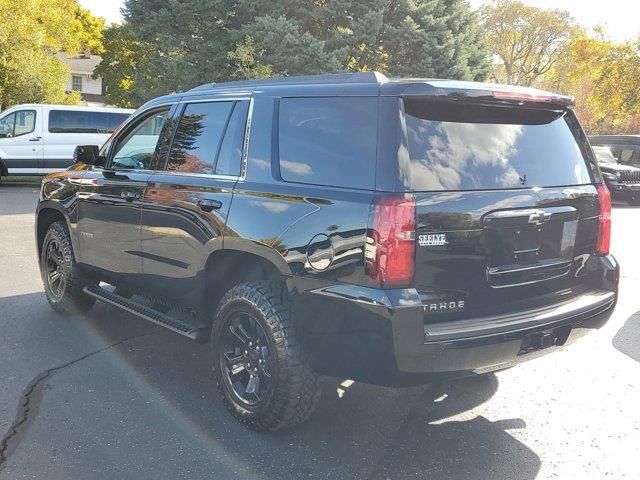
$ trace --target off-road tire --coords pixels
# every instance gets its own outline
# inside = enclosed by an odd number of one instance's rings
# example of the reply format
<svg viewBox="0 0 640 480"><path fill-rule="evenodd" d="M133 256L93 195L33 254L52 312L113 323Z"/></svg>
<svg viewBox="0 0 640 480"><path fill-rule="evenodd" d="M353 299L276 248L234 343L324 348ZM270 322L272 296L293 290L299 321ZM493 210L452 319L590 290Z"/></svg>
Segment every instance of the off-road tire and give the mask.
<svg viewBox="0 0 640 480"><path fill-rule="evenodd" d="M313 412L319 403L320 393L318 386L318 379L296 335L295 327L291 319L291 311L288 293L284 285L273 282L257 282L242 284L231 288L224 296L219 304L212 326L211 341L214 371L218 389L224 403L229 410L241 423L256 431L273 431L292 427L305 421ZM275 356L276 368L271 380L273 384L271 397L263 404L251 409L239 403L224 382L222 370L218 362L222 328L226 326L225 319L242 309L250 312L261 324Z"/></svg>
<svg viewBox="0 0 640 480"><path fill-rule="evenodd" d="M56 221L49 226L42 243L40 263L41 274L47 299L51 307L57 312L63 314L80 314L89 311L95 303L95 298L86 295L83 291L84 286L97 283L82 272L76 263L69 233L65 223L61 221ZM47 250L51 242L55 242L58 247L62 262L61 269L65 284L61 294L55 295L47 279Z"/></svg>

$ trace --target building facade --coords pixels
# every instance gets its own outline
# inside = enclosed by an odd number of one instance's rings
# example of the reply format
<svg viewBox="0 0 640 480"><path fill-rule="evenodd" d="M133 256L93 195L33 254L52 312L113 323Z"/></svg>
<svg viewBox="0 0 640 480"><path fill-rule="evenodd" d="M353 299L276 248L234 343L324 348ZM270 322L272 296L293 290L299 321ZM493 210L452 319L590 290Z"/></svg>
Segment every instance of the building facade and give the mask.
<svg viewBox="0 0 640 480"><path fill-rule="evenodd" d="M101 77L93 78L94 69L102 62L102 57L98 55L92 55L90 50L86 49L85 51L74 57L69 57L64 53L60 51L57 55L61 62L68 66L70 70L70 74L65 84L65 91L69 92L76 91L80 92L83 105L100 106L104 106L104 93L102 79Z"/></svg>

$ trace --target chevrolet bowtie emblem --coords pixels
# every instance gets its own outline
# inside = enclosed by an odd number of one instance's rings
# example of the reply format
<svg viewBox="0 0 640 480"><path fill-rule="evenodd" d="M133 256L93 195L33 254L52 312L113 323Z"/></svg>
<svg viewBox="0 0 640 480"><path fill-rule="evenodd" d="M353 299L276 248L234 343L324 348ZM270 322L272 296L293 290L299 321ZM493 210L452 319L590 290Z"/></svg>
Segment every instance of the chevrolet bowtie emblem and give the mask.
<svg viewBox="0 0 640 480"><path fill-rule="evenodd" d="M549 220L552 214L539 210L537 210L529 215L528 223L537 225L541 225L545 223L545 222Z"/></svg>

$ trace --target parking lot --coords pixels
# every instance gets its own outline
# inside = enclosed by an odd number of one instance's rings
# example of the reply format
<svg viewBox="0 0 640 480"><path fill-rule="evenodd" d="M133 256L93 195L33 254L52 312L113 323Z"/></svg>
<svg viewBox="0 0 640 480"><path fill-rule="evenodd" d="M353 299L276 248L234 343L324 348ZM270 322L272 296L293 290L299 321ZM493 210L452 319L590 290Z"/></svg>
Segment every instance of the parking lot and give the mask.
<svg viewBox="0 0 640 480"><path fill-rule="evenodd" d="M38 270L32 231L38 186L2 185L0 195L0 479L55 479L300 478L569 479L640 479L640 247L640 209L617 204L613 213L613 251L622 266L619 306L609 323L601 330L565 350L500 373L438 385L393 390L361 384L341 386L342 379L324 378L321 407L310 421L292 431L268 435L247 431L228 414L218 398L209 368L207 345L196 344L116 309L99 303L87 318L57 316L46 303Z"/></svg>

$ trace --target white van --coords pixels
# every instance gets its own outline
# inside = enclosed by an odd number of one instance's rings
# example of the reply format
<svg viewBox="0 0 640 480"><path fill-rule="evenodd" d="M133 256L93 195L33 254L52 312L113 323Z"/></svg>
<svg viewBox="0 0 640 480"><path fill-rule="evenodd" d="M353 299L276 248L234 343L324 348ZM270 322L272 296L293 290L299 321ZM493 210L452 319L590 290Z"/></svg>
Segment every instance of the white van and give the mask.
<svg viewBox="0 0 640 480"><path fill-rule="evenodd" d="M66 169L73 162L72 158L76 145L102 145L110 135L134 110L105 107L96 107L40 104L25 104L11 107L0 114L0 175L30 175L45 174Z"/></svg>

